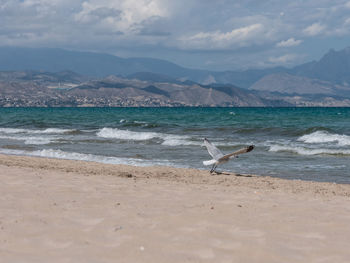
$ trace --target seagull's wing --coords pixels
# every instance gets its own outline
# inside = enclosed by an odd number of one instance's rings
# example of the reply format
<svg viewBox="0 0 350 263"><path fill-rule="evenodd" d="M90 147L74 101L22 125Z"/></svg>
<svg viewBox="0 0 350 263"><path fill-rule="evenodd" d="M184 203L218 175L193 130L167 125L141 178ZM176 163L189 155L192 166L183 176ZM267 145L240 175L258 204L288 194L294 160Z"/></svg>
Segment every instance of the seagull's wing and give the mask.
<svg viewBox="0 0 350 263"><path fill-rule="evenodd" d="M239 150L232 153L228 154L222 157L225 158L229 158L233 156L234 156L234 157L239 155L242 154L252 151L254 149L254 145L250 145L250 146L245 147Z"/></svg>
<svg viewBox="0 0 350 263"><path fill-rule="evenodd" d="M219 149L209 142L209 140L205 138L204 141L204 143L209 153L213 158L213 159L217 160L224 156L222 152Z"/></svg>

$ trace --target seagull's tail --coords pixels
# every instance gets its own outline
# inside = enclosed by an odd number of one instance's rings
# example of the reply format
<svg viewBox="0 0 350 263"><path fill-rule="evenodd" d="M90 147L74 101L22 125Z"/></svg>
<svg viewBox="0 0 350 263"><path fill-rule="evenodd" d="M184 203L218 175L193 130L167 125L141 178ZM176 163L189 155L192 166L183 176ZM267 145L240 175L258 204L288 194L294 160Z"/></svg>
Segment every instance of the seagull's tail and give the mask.
<svg viewBox="0 0 350 263"><path fill-rule="evenodd" d="M208 166L213 164L217 162L216 161L215 159L211 159L213 160L203 161L204 166L205 165Z"/></svg>

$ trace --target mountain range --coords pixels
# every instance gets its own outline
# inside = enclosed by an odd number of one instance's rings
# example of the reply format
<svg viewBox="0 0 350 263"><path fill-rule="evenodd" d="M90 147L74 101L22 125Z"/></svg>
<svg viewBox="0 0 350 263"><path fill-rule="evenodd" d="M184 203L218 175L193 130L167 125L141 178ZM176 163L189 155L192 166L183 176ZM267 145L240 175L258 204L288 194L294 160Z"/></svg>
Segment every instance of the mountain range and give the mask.
<svg viewBox="0 0 350 263"><path fill-rule="evenodd" d="M104 92L110 96L119 97L125 104L128 97L151 98L156 98L159 105L216 106L346 106L350 97L350 47L339 51L331 50L318 61L314 61L291 68L280 67L240 71L211 71L185 68L168 61L148 58L122 58L112 55L88 52L71 51L60 49L36 48L0 47L0 95L4 95L4 88L9 92L9 86L19 87L25 83L30 86L50 87L51 95L58 90L63 97L69 94L83 98L101 97L106 99Z"/></svg>
<svg viewBox="0 0 350 263"><path fill-rule="evenodd" d="M239 88L232 85L202 85L192 82L187 81L182 83L177 81L173 82L172 79L152 81L148 81L131 78L122 78L112 75L105 78L93 79L87 79L85 77L69 71L55 73L38 71L8 71L6 72L0 72L0 106L4 107L31 106L49 107L62 106L96 106L100 107L113 106L117 107L124 106L164 106L168 107L177 106L290 106L291 104L275 98L265 99L257 95L255 91L251 91Z"/></svg>

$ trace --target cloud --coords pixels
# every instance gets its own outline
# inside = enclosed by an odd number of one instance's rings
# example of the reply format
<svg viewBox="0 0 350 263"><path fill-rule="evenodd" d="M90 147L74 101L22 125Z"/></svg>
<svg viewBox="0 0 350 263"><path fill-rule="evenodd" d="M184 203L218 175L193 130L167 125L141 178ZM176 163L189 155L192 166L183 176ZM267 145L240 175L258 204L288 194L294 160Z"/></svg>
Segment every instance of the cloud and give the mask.
<svg viewBox="0 0 350 263"><path fill-rule="evenodd" d="M108 17L120 17L122 11L112 8L100 7L90 12L91 14L92 15L97 17L101 19Z"/></svg>
<svg viewBox="0 0 350 263"><path fill-rule="evenodd" d="M143 22L156 17L163 17L167 16L167 12L166 8L162 6L160 0L120 0L116 1L100 0L89 0L82 3L82 10L74 15L75 21L82 24L94 24L99 27L105 27L112 31L119 31L128 34L132 33L134 30L134 26L138 25Z"/></svg>
<svg viewBox="0 0 350 263"><path fill-rule="evenodd" d="M264 26L261 24L255 24L244 27L238 28L228 32L215 31L213 32L200 32L188 37L183 37L181 40L184 46L189 48L210 49L223 49L235 46L239 46L239 47L251 45L257 35L260 35L264 30Z"/></svg>
<svg viewBox="0 0 350 263"><path fill-rule="evenodd" d="M93 7L85 1L83 4L83 10L74 16L76 21L76 22L84 24L94 24L99 23L105 20L108 20L116 22L121 20L122 18L122 11L114 8L98 7Z"/></svg>
<svg viewBox="0 0 350 263"><path fill-rule="evenodd" d="M229 69L240 67L268 66L286 63L301 62L300 54L295 54L297 59L284 55L285 48L294 47L301 53L321 56L324 51L331 47L329 42L338 47L348 45L350 37L350 20L349 16L350 0L319 0L297 1L269 0L263 1L255 0L243 1L221 0L95 0L0 0L0 45L9 45L39 47L56 47L69 49L105 52L123 56L150 56L167 59L172 59L178 63L195 67L214 67L223 64ZM315 37L320 43L316 46L309 45ZM233 54L235 54L231 61L222 61ZM205 65L205 61L213 62Z"/></svg>
<svg viewBox="0 0 350 263"><path fill-rule="evenodd" d="M325 26L324 26L319 23L313 23L312 25L308 26L303 30L304 34L308 35L309 36L314 36L322 34L325 30Z"/></svg>
<svg viewBox="0 0 350 263"><path fill-rule="evenodd" d="M288 38L290 39L286 40L280 42L275 45L278 47L291 47L300 45L302 42L302 40L296 40L293 38Z"/></svg>

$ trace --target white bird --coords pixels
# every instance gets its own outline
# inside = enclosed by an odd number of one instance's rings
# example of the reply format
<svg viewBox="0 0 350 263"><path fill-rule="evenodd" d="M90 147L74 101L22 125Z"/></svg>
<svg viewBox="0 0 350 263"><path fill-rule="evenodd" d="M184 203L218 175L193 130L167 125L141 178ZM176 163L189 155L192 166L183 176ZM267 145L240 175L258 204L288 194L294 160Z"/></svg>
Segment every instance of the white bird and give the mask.
<svg viewBox="0 0 350 263"><path fill-rule="evenodd" d="M254 149L254 145L251 145L234 152L229 154L224 155L220 150L211 143L209 141L207 138L204 138L204 143L210 155L211 155L213 159L207 161L203 161L203 164L207 166L209 165L213 165L210 171L210 173L214 172L216 168L219 164L225 163L231 159L231 158L235 158L239 156L238 155L252 151Z"/></svg>

